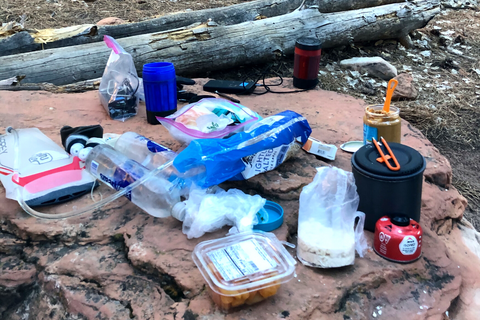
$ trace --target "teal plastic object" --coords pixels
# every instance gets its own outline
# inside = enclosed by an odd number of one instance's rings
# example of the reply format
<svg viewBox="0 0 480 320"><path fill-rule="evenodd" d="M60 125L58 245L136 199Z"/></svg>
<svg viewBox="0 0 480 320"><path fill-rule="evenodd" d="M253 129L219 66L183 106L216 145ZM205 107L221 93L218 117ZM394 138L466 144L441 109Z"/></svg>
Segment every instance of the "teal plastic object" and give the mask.
<svg viewBox="0 0 480 320"><path fill-rule="evenodd" d="M263 208L257 213L257 217L259 221L259 223L253 227L253 229L268 232L272 231L280 227L283 223L284 210L280 205L274 202L267 200Z"/></svg>

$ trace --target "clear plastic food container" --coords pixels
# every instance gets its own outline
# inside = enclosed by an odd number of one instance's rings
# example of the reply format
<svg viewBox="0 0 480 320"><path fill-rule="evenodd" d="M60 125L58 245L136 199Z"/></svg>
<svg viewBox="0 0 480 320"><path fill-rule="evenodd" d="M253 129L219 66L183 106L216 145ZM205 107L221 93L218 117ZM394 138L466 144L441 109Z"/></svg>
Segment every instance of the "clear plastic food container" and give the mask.
<svg viewBox="0 0 480 320"><path fill-rule="evenodd" d="M274 234L262 232L247 232L224 238L203 242L197 245L192 254L193 260L208 284L210 295L219 308L224 311L247 304L252 305L276 294L281 284L286 282L293 278L296 262L283 246Z"/></svg>

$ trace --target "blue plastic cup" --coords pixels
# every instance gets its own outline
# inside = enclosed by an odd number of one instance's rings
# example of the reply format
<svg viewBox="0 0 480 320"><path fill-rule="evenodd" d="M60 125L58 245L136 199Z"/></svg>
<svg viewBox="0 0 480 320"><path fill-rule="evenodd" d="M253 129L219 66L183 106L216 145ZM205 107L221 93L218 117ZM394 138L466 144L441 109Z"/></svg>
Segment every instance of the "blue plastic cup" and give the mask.
<svg viewBox="0 0 480 320"><path fill-rule="evenodd" d="M173 64L168 62L156 62L143 65L143 82L147 116L147 120L149 124L160 124L155 117L165 117L174 113L177 109L177 91L175 70Z"/></svg>

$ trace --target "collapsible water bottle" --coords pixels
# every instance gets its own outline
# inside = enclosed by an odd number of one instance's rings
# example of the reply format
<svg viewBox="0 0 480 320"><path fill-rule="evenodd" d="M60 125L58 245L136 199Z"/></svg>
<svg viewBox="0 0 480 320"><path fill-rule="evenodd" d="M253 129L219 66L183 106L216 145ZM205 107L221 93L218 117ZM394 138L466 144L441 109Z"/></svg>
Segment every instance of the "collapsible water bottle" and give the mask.
<svg viewBox="0 0 480 320"><path fill-rule="evenodd" d="M155 116L165 117L177 111L177 91L175 70L173 64L168 62L156 62L143 65L143 84L144 88L147 117L148 124L159 124Z"/></svg>

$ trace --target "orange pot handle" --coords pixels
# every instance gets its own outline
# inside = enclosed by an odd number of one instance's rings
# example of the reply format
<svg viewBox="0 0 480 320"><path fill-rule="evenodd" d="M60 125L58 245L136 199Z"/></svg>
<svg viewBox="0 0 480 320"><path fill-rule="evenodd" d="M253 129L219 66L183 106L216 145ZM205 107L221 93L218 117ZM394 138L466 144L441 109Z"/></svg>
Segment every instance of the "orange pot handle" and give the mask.
<svg viewBox="0 0 480 320"><path fill-rule="evenodd" d="M379 145L375 138L372 138L372 140L377 149L377 150L380 154L381 157L377 158L376 160L381 163L384 162L388 168L392 171L396 171L400 170L401 167L391 149L386 141L383 137L381 137L381 141L382 143L386 148L389 154L385 155L382 149ZM395 165L395 167L392 166L389 162L390 159L392 159Z"/></svg>

